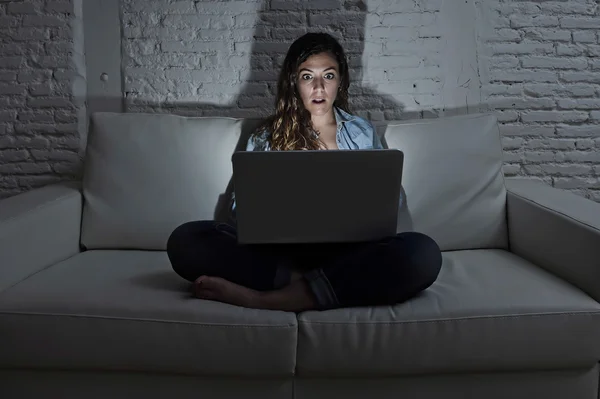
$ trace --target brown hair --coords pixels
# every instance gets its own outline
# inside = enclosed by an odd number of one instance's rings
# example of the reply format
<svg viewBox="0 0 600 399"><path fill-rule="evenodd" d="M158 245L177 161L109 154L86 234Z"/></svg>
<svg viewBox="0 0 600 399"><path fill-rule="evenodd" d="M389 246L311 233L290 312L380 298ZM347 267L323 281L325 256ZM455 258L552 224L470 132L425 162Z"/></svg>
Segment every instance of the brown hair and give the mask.
<svg viewBox="0 0 600 399"><path fill-rule="evenodd" d="M312 124L310 113L305 108L297 88L298 70L299 66L311 56L322 53L329 53L335 58L339 65L340 83L334 106L349 113L348 100L349 74L347 60L343 49L336 39L325 33L307 33L299 38L290 46L279 75L274 115L267 118L256 132L266 131L271 134L268 139L272 150L315 150L321 147L319 139Z"/></svg>

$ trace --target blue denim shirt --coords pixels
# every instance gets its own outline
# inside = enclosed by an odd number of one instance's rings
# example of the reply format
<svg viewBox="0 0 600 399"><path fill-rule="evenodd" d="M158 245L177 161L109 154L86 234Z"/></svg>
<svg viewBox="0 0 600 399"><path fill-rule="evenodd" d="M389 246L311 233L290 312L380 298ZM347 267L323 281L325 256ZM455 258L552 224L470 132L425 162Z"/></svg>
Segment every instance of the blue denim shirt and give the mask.
<svg viewBox="0 0 600 399"><path fill-rule="evenodd" d="M370 122L360 117L352 115L336 107L334 107L334 114L337 122L336 141L339 149L346 150L380 149L384 148L378 135ZM269 151L270 149L268 140L270 132L263 132L256 135L252 135L249 140L246 147L246 151ZM235 196L233 193L233 202L231 210L232 219L231 222L235 223ZM402 196L399 203L402 204Z"/></svg>
<svg viewBox="0 0 600 399"><path fill-rule="evenodd" d="M335 106L334 113L337 122L336 141L339 149L345 150L362 149L383 149L382 144L372 124L368 121L360 117L352 115L336 107ZM248 151L270 151L268 139L270 133L263 132L257 135L253 135L248 142L246 149Z"/></svg>

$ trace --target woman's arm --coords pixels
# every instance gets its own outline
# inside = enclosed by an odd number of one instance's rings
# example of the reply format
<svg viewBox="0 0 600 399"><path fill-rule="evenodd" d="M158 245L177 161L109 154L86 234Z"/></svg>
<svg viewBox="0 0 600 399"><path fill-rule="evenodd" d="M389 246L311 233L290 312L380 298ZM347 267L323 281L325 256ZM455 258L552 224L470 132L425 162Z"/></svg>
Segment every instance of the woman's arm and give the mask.
<svg viewBox="0 0 600 399"><path fill-rule="evenodd" d="M268 133L266 131L262 131L262 132L251 135L247 143L246 151L269 151L270 149L268 137Z"/></svg>

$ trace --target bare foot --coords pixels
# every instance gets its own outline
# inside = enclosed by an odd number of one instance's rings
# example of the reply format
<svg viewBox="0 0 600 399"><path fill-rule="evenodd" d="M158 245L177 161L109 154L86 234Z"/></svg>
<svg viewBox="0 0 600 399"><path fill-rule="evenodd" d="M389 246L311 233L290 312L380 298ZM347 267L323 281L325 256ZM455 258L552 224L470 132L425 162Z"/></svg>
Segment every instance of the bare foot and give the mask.
<svg viewBox="0 0 600 399"><path fill-rule="evenodd" d="M258 307L259 292L251 289L231 282L220 277L200 276L194 283L194 293L196 297L203 299L212 300L245 307Z"/></svg>
<svg viewBox="0 0 600 399"><path fill-rule="evenodd" d="M280 310L294 312L316 309L318 304L307 283L303 279L295 281L283 289L264 292L254 290L231 282L222 278L207 276L202 276L194 282L193 288L195 296L201 299L213 300L239 306L260 309Z"/></svg>

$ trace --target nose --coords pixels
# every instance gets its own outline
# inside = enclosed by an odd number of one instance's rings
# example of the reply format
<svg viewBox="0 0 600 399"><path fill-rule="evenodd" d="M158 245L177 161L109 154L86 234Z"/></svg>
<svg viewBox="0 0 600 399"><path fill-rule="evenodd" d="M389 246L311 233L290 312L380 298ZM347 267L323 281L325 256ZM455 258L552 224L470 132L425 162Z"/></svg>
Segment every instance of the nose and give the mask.
<svg viewBox="0 0 600 399"><path fill-rule="evenodd" d="M324 79L323 79L319 77L314 80L315 84L315 89L324 89Z"/></svg>

